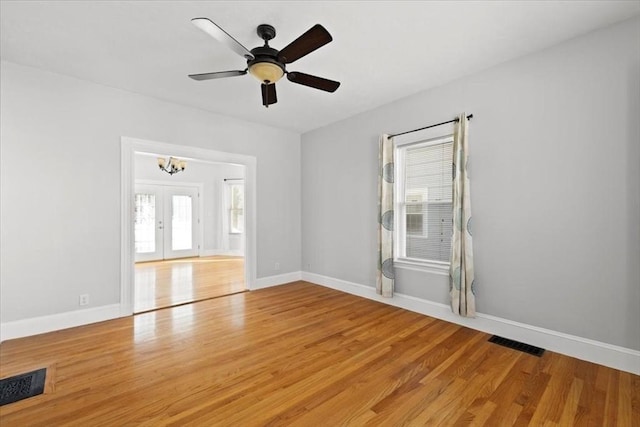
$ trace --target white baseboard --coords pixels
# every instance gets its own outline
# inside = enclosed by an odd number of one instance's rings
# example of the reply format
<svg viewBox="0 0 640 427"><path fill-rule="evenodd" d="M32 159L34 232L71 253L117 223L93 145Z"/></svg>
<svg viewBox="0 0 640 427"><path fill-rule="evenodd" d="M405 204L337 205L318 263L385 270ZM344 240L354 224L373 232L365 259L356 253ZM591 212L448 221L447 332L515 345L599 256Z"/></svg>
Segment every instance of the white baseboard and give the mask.
<svg viewBox="0 0 640 427"><path fill-rule="evenodd" d="M207 250L202 250L200 254L201 257L214 256L244 256L244 252L239 250L227 250L209 249Z"/></svg>
<svg viewBox="0 0 640 427"><path fill-rule="evenodd" d="M121 317L121 308L120 304L113 304L104 306L67 312L39 317L7 322L0 324L0 341L29 336L103 321Z"/></svg>
<svg viewBox="0 0 640 427"><path fill-rule="evenodd" d="M74 327L121 317L128 315L127 310L123 310L119 303L105 306L73 311L51 315L2 323L0 325L0 342L6 340L24 337ZM256 279L252 285L250 290L255 290L284 284L301 280L301 271L288 273Z"/></svg>
<svg viewBox="0 0 640 427"><path fill-rule="evenodd" d="M280 285L301 280L301 271L296 271L298 272L294 272L271 276L261 278L257 278L254 283L250 286L250 290L254 290L266 288Z"/></svg>
<svg viewBox="0 0 640 427"><path fill-rule="evenodd" d="M256 290L302 280L405 309L468 327L473 329L527 343L569 356L640 375L640 351L630 349L568 334L479 313L475 319L464 318L454 315L448 305L434 302L402 294L396 293L393 298L384 298L376 293L372 287L307 272L299 271L256 279L250 290ZM0 324L0 341L34 335L122 317L120 304L104 306L9 322Z"/></svg>
<svg viewBox="0 0 640 427"><path fill-rule="evenodd" d="M543 348L548 350L591 362L640 375L640 351L630 349L568 334L479 313L476 318L464 318L453 314L449 306L444 304L434 302L402 294L395 293L393 298L384 298L376 293L375 288L303 271L300 276L302 280L405 309L461 325L493 335L497 335Z"/></svg>

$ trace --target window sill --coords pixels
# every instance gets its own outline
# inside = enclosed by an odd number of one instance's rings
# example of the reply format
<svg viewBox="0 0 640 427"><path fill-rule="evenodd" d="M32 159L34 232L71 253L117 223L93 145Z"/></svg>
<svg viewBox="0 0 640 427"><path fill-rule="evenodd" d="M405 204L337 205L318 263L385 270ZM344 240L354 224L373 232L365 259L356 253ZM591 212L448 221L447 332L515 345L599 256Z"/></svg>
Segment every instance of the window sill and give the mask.
<svg viewBox="0 0 640 427"><path fill-rule="evenodd" d="M446 262L430 262L411 259L401 258L403 259L394 259L394 267L411 270L426 272L440 275L449 276L450 263Z"/></svg>

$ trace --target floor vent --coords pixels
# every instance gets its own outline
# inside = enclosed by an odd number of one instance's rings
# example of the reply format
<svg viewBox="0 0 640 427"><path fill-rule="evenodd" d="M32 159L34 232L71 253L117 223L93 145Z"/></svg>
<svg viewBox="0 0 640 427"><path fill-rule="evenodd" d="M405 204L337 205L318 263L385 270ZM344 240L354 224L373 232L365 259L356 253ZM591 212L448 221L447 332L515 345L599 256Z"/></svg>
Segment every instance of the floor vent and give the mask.
<svg viewBox="0 0 640 427"><path fill-rule="evenodd" d="M489 339L489 342L530 354L538 357L542 356L545 351L545 349L537 347L527 344L505 338L494 335Z"/></svg>
<svg viewBox="0 0 640 427"><path fill-rule="evenodd" d="M24 399L44 393L44 388L46 373L46 367L38 370L22 374L7 378L0 379L0 406L12 403Z"/></svg>

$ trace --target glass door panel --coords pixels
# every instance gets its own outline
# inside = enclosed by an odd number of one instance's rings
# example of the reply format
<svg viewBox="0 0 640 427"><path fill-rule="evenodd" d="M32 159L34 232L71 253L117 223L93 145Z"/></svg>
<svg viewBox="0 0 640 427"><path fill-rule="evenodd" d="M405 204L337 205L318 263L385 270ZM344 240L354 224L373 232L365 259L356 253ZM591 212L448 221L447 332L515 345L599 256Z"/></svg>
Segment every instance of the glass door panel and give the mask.
<svg viewBox="0 0 640 427"><path fill-rule="evenodd" d="M154 252L156 247L155 232L155 223L156 219L155 210L156 202L154 194L135 194L135 249L136 253L145 253Z"/></svg>
<svg viewBox="0 0 640 427"><path fill-rule="evenodd" d="M183 195L172 195L172 219L171 228L172 236L171 249L174 251L193 249L192 241L193 227L192 219L193 217L192 200L191 196Z"/></svg>
<svg viewBox="0 0 640 427"><path fill-rule="evenodd" d="M198 189L195 187L166 186L164 196L165 201L164 216L168 221L164 234L164 259L198 256L199 252L198 244L199 226L197 213L198 211Z"/></svg>
<svg viewBox="0 0 640 427"><path fill-rule="evenodd" d="M162 221L163 213L163 189L157 186L147 185L136 185L135 200L135 222L134 226L135 260L137 262L159 260L163 258L163 235L162 231L163 227Z"/></svg>

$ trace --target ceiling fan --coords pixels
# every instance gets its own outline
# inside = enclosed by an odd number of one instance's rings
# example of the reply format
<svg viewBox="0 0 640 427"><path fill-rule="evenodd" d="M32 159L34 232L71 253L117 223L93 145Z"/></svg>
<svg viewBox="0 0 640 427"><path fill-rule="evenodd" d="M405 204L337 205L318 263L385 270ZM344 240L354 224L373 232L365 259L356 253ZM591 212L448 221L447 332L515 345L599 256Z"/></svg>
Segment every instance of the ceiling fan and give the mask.
<svg viewBox="0 0 640 427"><path fill-rule="evenodd" d="M263 46L249 50L241 44L215 23L207 18L192 18L193 24L232 50L245 58L247 62L247 68L240 70L225 71L188 75L193 79L198 81L246 75L247 71L261 82L262 100L265 107L277 103L275 83L286 74L288 80L295 83L330 92L334 92L340 86L339 82L303 73L286 70L286 65L292 63L332 41L332 37L324 27L317 24L281 50L270 47L268 42L275 37L276 33L274 26L262 24L257 27L257 33L265 42Z"/></svg>

